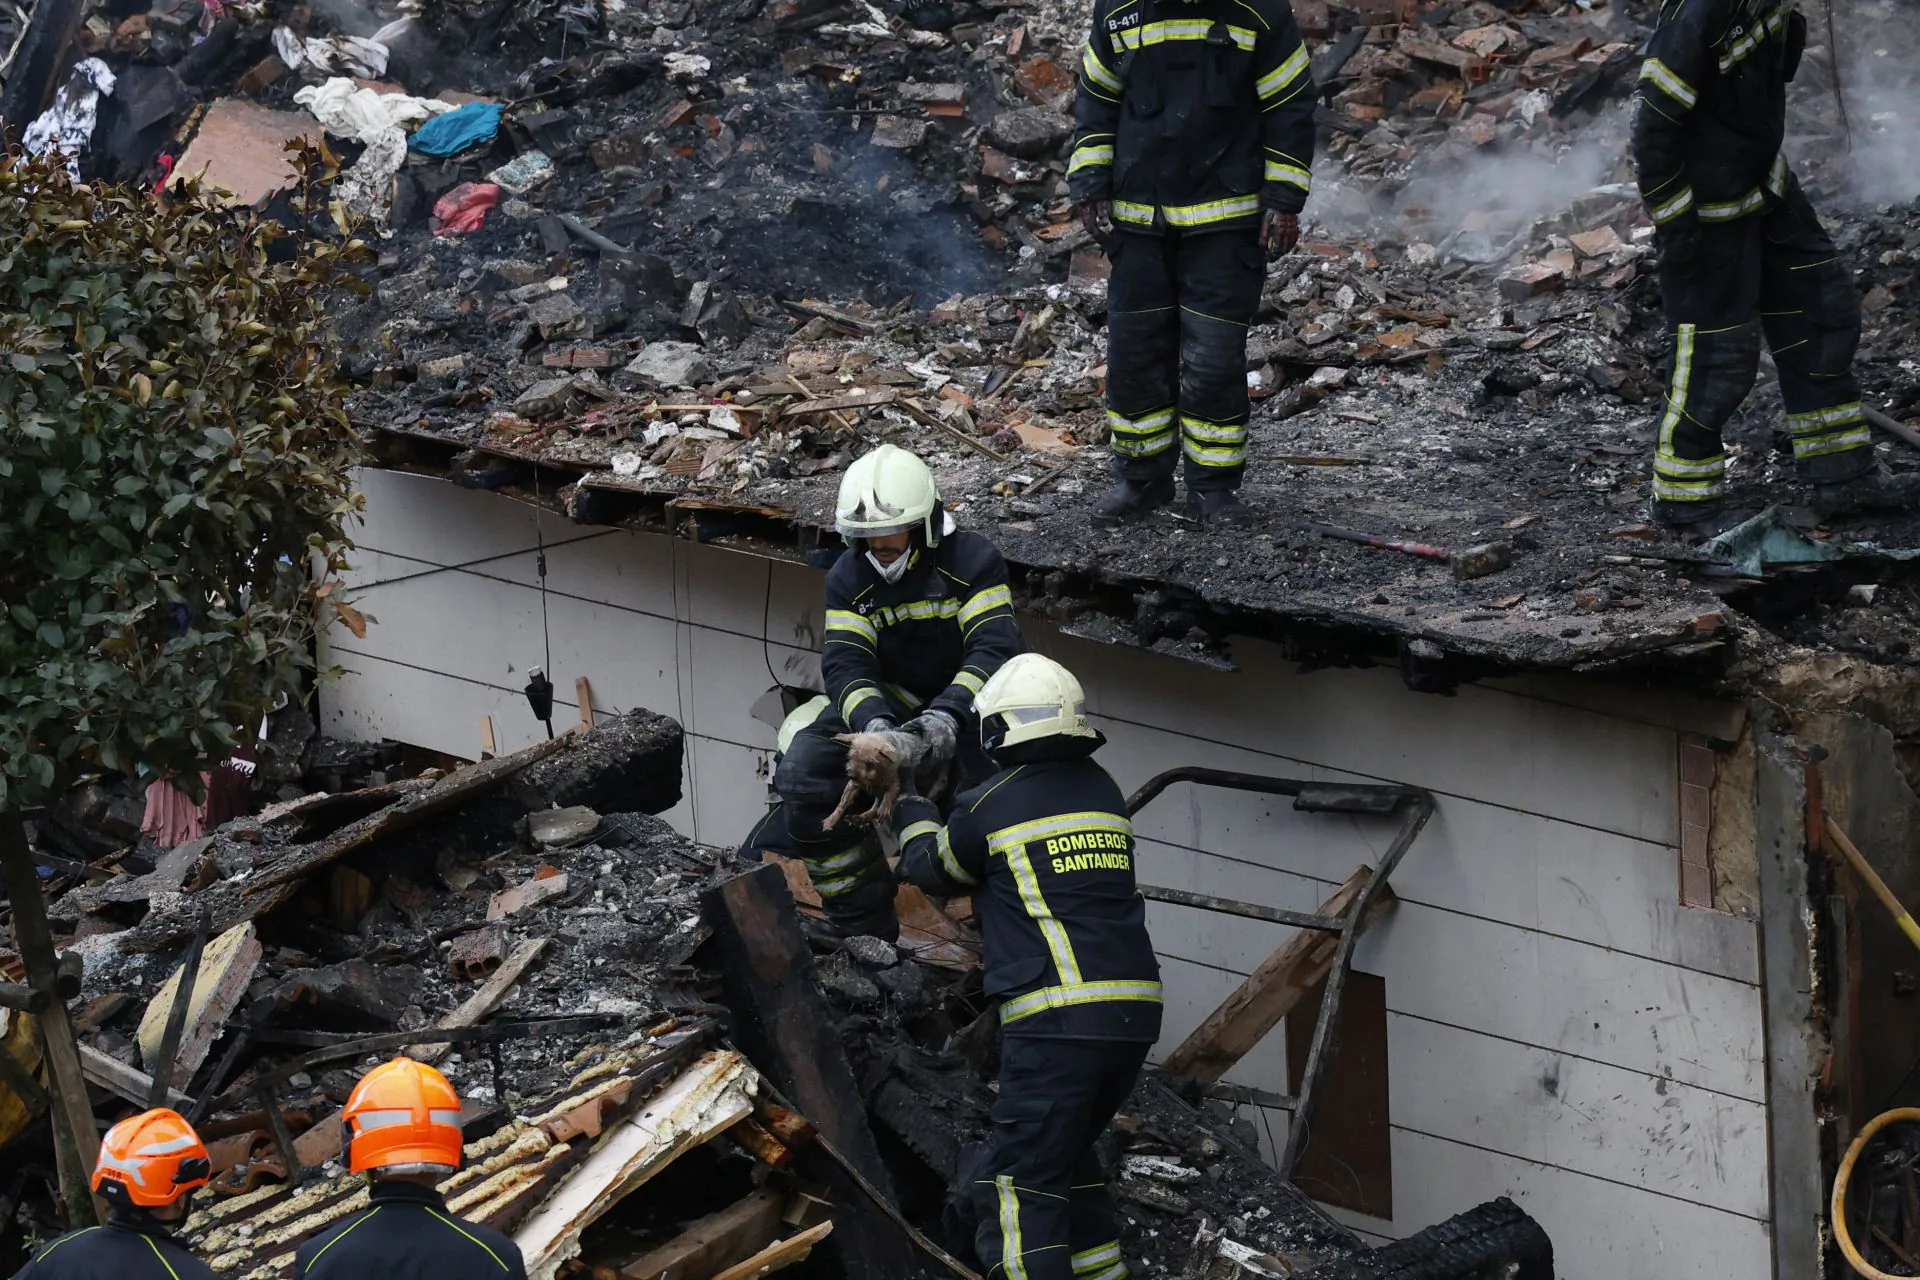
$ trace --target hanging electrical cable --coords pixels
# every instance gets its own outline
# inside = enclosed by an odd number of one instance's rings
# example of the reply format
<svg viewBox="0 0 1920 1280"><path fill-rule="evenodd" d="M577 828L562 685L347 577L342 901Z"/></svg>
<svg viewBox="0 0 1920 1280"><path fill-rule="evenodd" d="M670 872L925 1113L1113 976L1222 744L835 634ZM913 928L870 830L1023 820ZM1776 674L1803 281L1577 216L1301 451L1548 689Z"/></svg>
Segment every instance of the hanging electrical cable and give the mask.
<svg viewBox="0 0 1920 1280"><path fill-rule="evenodd" d="M536 535L536 568L542 620L544 651L544 662L530 671L525 693L534 716L543 722L549 739L554 737L552 722L554 686L547 673L552 664L547 581L548 570L541 517L542 509L538 469L534 473L534 523Z"/></svg>

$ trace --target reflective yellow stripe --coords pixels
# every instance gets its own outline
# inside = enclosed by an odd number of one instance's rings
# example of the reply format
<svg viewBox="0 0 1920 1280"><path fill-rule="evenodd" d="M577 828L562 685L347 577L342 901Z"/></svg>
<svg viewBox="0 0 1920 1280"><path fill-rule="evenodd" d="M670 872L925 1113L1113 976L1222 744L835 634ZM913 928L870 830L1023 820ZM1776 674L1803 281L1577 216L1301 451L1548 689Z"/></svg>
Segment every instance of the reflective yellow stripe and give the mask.
<svg viewBox="0 0 1920 1280"><path fill-rule="evenodd" d="M1110 145L1081 145L1072 153L1068 170L1069 174L1091 167L1111 167L1114 159L1114 148Z"/></svg>
<svg viewBox="0 0 1920 1280"><path fill-rule="evenodd" d="M1725 492L1724 480L1700 481L1683 481L1671 480L1656 473L1653 478L1651 492L1655 498L1671 502L1705 501L1721 497Z"/></svg>
<svg viewBox="0 0 1920 1280"><path fill-rule="evenodd" d="M1256 92L1261 100L1265 101L1280 93L1302 76L1308 69L1309 55L1303 44L1296 48L1293 53L1278 66L1260 79L1256 84Z"/></svg>
<svg viewBox="0 0 1920 1280"><path fill-rule="evenodd" d="M941 823L925 820L911 824L900 832L900 839L903 845L921 837L934 835L941 830Z"/></svg>
<svg viewBox="0 0 1920 1280"><path fill-rule="evenodd" d="M829 875L860 867L870 859L864 842L823 859L802 859L810 873Z"/></svg>
<svg viewBox="0 0 1920 1280"><path fill-rule="evenodd" d="M1823 409L1788 415L1787 420L1791 429L1796 433L1865 420L1861 402L1853 402Z"/></svg>
<svg viewBox="0 0 1920 1280"><path fill-rule="evenodd" d="M1197 465L1221 468L1229 468L1242 465L1245 460L1245 445L1204 445L1189 438L1182 443L1185 456Z"/></svg>
<svg viewBox="0 0 1920 1280"><path fill-rule="evenodd" d="M1706 459L1693 460L1684 459L1668 451L1657 451L1655 461L1657 472L1670 478L1679 480L1703 478L1707 479L1718 478L1724 474L1727 457L1722 453Z"/></svg>
<svg viewBox="0 0 1920 1280"><path fill-rule="evenodd" d="M166 1269L167 1273L175 1280L180 1280L178 1273L151 1238L144 1235L140 1236L148 1244L154 1255Z"/></svg>
<svg viewBox="0 0 1920 1280"><path fill-rule="evenodd" d="M1765 38L1779 34L1791 13L1793 6L1789 4L1782 6L1734 42L1718 60L1719 69L1723 74L1751 54Z"/></svg>
<svg viewBox="0 0 1920 1280"><path fill-rule="evenodd" d="M1783 151L1777 154L1765 183L1767 190L1778 197L1784 197L1789 173L1789 164Z"/></svg>
<svg viewBox="0 0 1920 1280"><path fill-rule="evenodd" d="M380 1206L374 1206L365 1211L365 1215L347 1227L318 1251L308 1262L309 1272L330 1249L339 1243L349 1235L370 1220L380 1212Z"/></svg>
<svg viewBox="0 0 1920 1280"><path fill-rule="evenodd" d="M1703 203L1699 206L1698 215L1703 222L1722 222L1735 220L1763 208L1765 201L1764 189L1755 188L1737 201L1721 203Z"/></svg>
<svg viewBox="0 0 1920 1280"><path fill-rule="evenodd" d="M1106 67L1090 43L1084 48L1082 70L1087 79L1097 85L1114 93L1119 93L1123 87L1122 82Z"/></svg>
<svg viewBox="0 0 1920 1280"><path fill-rule="evenodd" d="M1818 436L1795 436L1793 441L1795 459L1805 459L1872 446L1872 437L1866 426L1861 424L1830 435Z"/></svg>
<svg viewBox="0 0 1920 1280"><path fill-rule="evenodd" d="M1132 202L1115 200L1112 207L1112 215L1116 221L1151 226L1154 221L1154 206Z"/></svg>
<svg viewBox="0 0 1920 1280"><path fill-rule="evenodd" d="M1310 174L1308 170L1292 165L1281 163L1270 159L1265 162L1264 178L1268 181L1285 182L1299 187L1303 190L1310 189Z"/></svg>
<svg viewBox="0 0 1920 1280"><path fill-rule="evenodd" d="M1183 19L1155 22L1117 32L1113 38L1119 44L1131 50L1172 42L1203 41L1207 39L1214 24L1206 20ZM1228 24L1225 28L1231 40L1244 51L1252 52L1257 42L1257 34L1251 29Z"/></svg>
<svg viewBox="0 0 1920 1280"><path fill-rule="evenodd" d="M1255 195L1245 195L1188 206L1163 206L1161 212L1170 225L1183 228L1190 228L1257 214L1259 210L1259 198Z"/></svg>
<svg viewBox="0 0 1920 1280"><path fill-rule="evenodd" d="M1643 65L1640 78L1644 81L1650 81L1685 109L1691 110L1697 102L1697 93L1662 61L1658 59L1648 59Z"/></svg>
<svg viewBox="0 0 1920 1280"><path fill-rule="evenodd" d="M1098 1270L1120 1261L1121 1257L1120 1243L1116 1240L1073 1254L1071 1258L1071 1263L1076 1275Z"/></svg>
<svg viewBox="0 0 1920 1280"><path fill-rule="evenodd" d="M998 1202L1002 1254L1001 1266L1009 1280L1030 1280L1023 1256L1024 1250L1020 1225L1018 1198L1010 1175L997 1175L994 1180Z"/></svg>
<svg viewBox="0 0 1920 1280"><path fill-rule="evenodd" d="M457 1221L438 1210L428 1206L428 1212L447 1226L478 1246L505 1272L511 1271L508 1266L486 1243L466 1229Z"/></svg>
<svg viewBox="0 0 1920 1280"><path fill-rule="evenodd" d="M961 608L957 617L964 626L993 609L1004 607L1011 610L1012 602L1010 587L1004 583L975 593Z"/></svg>
<svg viewBox="0 0 1920 1280"><path fill-rule="evenodd" d="M979 880L965 869L958 860L951 847L949 833L946 827L941 826L936 837L936 851L943 868L950 879L957 883L971 886L979 884Z"/></svg>
<svg viewBox="0 0 1920 1280"><path fill-rule="evenodd" d="M1247 439L1248 427L1246 423L1234 424L1219 424L1183 415L1181 421L1183 434L1188 439L1218 444L1243 445Z"/></svg>
<svg viewBox="0 0 1920 1280"><path fill-rule="evenodd" d="M864 702L881 696L879 690L868 684L848 691L843 697L840 709L842 718L851 728L853 723L852 717L855 709Z"/></svg>
<svg viewBox="0 0 1920 1280"><path fill-rule="evenodd" d="M1666 410L1660 425L1657 449L1673 454L1673 433L1685 415L1690 386L1697 326L1689 324L1677 326L1675 363Z"/></svg>
<svg viewBox="0 0 1920 1280"><path fill-rule="evenodd" d="M877 631L869 621L856 612L846 610L828 609L826 613L826 629L831 640L831 633L838 631L852 634L866 641L869 647L877 643Z"/></svg>
<svg viewBox="0 0 1920 1280"><path fill-rule="evenodd" d="M958 599L948 598L941 600L919 600L880 608L875 611L874 620L876 626L883 627L909 621L924 621L957 618L962 605Z"/></svg>
<svg viewBox="0 0 1920 1280"><path fill-rule="evenodd" d="M977 697L984 685L984 680L974 673L963 670L953 677L952 684L964 688Z"/></svg>
<svg viewBox="0 0 1920 1280"><path fill-rule="evenodd" d="M1111 450L1122 457L1144 457L1156 455L1172 447L1174 436L1174 408L1165 408L1133 419L1110 408L1107 412Z"/></svg>
<svg viewBox="0 0 1920 1280"><path fill-rule="evenodd" d="M1003 1025L1047 1010L1113 1001L1140 1001L1158 1004L1164 1003L1162 984L1157 981L1134 981L1129 980L1064 984L1039 989L1006 1002L1001 1008L1001 1020Z"/></svg>
<svg viewBox="0 0 1920 1280"><path fill-rule="evenodd" d="M1652 210L1650 216L1656 225L1662 225L1675 219L1693 207L1693 190L1689 187L1682 190L1677 196Z"/></svg>
<svg viewBox="0 0 1920 1280"><path fill-rule="evenodd" d="M897 684L888 684L885 691L902 705L912 710L919 710L923 704L922 700L909 690Z"/></svg>

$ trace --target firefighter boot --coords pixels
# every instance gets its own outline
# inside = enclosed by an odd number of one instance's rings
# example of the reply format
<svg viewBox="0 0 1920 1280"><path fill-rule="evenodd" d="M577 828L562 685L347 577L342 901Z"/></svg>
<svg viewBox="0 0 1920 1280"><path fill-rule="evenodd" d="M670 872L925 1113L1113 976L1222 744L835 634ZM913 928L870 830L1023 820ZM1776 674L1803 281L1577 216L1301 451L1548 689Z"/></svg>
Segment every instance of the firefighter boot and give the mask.
<svg viewBox="0 0 1920 1280"><path fill-rule="evenodd" d="M1172 476L1159 476L1148 479L1137 479L1124 475L1095 508L1092 519L1096 527L1110 528L1136 523L1158 509L1171 503L1175 499L1176 486Z"/></svg>
<svg viewBox="0 0 1920 1280"><path fill-rule="evenodd" d="M1653 521L1664 528L1677 530L1712 524L1721 518L1724 508L1724 498L1718 497L1698 500L1676 501L1656 497L1649 503L1649 513Z"/></svg>
<svg viewBox="0 0 1920 1280"><path fill-rule="evenodd" d="M1187 515L1208 530L1239 530L1251 525L1254 514L1233 489L1190 489L1187 498Z"/></svg>

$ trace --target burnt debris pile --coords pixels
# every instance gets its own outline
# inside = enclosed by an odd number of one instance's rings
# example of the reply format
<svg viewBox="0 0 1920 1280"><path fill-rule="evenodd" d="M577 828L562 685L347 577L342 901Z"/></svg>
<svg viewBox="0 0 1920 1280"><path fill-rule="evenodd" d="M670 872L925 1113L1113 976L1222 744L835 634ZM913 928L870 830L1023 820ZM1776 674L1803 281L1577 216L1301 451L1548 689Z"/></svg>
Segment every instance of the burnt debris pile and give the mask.
<svg viewBox="0 0 1920 1280"><path fill-rule="evenodd" d="M1066 203L1065 156L1084 14L1062 0L967 0L906 8L873 0L465 0L441 5L182 0L140 14L134 4L39 0L9 70L0 115L73 152L81 174L159 184L191 178L286 211L286 141L324 138L341 162L334 207L303 230L323 236L354 226L375 248L364 295L339 300L338 329L361 385L354 416L378 461L557 506L580 520L809 546L839 473L856 454L888 439L928 456L959 519L996 534L1044 600L1101 635L1205 656L1250 616L1272 630L1328 623L1373 634L1386 653L1421 639L1458 658L1564 666L1727 644L1748 620L1778 621L1744 596L1771 571L1673 540L1644 518L1654 425L1669 379L1651 236L1626 160L1627 113L1653 8L1639 0L1300 0L1323 126L1303 247L1274 268L1249 345L1255 538L1228 556L1170 512L1131 535L1091 530L1086 511L1105 486L1105 258ZM1859 371L1871 401L1889 413L1880 451L1896 475L1919 475L1920 366L1915 365L1920 38L1892 0L1848 0L1814 35L1794 91L1789 154L1857 271L1867 320ZM1920 538L1912 510L1816 510L1794 478L1768 369L1730 431L1732 501L1892 577L1882 553ZM1323 535L1321 526L1452 550L1509 542L1505 566L1473 577ZM1176 582L1170 611L1142 601Z"/></svg>
<svg viewBox="0 0 1920 1280"><path fill-rule="evenodd" d="M964 1275L968 1235L954 1203L990 1108L997 1030L980 995L979 944L964 901L940 905L904 888L900 943L830 935L799 863L748 866L682 839L658 816L680 800L680 727L645 711L607 718L508 756L467 764L318 740L296 710L230 797L235 816L197 835L212 802L96 777L29 824L87 1079L86 1106L104 1125L164 1097L201 1126L216 1166L185 1235L220 1275L285 1277L298 1244L365 1205L365 1182L343 1168L340 1107L366 1067L402 1052L439 1065L465 1100L466 1166L442 1185L453 1210L513 1234L536 1276L730 1278L803 1265L795 1274L857 1278ZM1221 1277L1465 1277L1550 1274L1550 1246L1532 1221L1502 1200L1380 1252L1368 1248L1262 1162L1254 1129L1185 1082L1150 1072L1102 1147L1125 1222L1123 1244L1143 1274ZM0 1266L12 1266L26 1238L56 1230L50 1109L60 1102L28 1011L2 1013ZM20 960L0 951L0 976L20 980Z"/></svg>

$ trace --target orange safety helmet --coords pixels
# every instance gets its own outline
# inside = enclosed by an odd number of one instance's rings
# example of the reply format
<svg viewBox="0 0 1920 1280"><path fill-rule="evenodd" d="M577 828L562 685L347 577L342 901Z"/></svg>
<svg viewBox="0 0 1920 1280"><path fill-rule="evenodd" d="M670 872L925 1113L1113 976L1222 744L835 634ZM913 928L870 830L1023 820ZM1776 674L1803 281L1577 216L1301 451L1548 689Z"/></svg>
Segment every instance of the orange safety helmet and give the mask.
<svg viewBox="0 0 1920 1280"><path fill-rule="evenodd" d="M91 1186L93 1191L109 1202L123 1207L154 1208L168 1206L210 1181L212 1172L209 1152L192 1126L176 1111L158 1107L117 1123L103 1137Z"/></svg>
<svg viewBox="0 0 1920 1280"><path fill-rule="evenodd" d="M343 1111L352 1173L377 1170L417 1172L458 1169L462 1158L461 1100L448 1080L437 1069L403 1056L374 1068L357 1083Z"/></svg>

